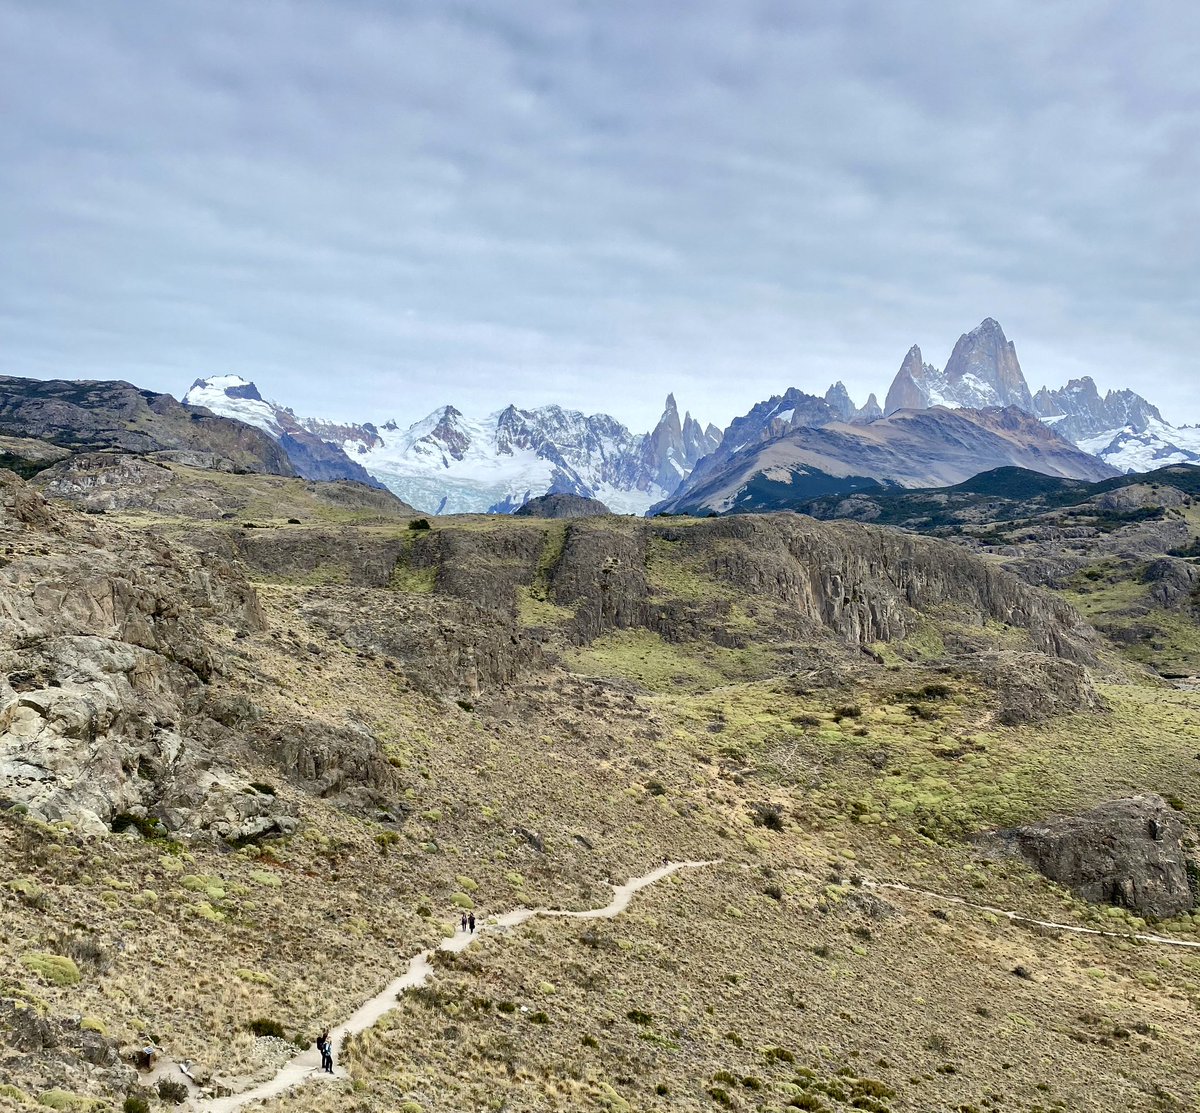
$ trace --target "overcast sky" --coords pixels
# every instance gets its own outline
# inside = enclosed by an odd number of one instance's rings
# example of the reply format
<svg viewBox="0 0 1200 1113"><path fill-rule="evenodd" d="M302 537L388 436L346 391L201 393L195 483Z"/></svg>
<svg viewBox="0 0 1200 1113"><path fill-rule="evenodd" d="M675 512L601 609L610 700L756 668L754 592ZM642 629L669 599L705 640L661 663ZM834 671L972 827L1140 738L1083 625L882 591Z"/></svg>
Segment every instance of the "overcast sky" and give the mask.
<svg viewBox="0 0 1200 1113"><path fill-rule="evenodd" d="M803 0L378 0L125 0L115 3L0 0L0 371L38 377L123 378L180 396L196 376L238 372L299 412L353 419L415 419L444 401L470 412L553 401L648 426L669 390L699 417L720 423L790 385L819 392L842 378L857 401L885 390L912 342L940 367L958 335L989 315L1003 323L1034 389L1082 374L1143 392L1174 420L1200 421L1200 5L1182 2Z"/></svg>

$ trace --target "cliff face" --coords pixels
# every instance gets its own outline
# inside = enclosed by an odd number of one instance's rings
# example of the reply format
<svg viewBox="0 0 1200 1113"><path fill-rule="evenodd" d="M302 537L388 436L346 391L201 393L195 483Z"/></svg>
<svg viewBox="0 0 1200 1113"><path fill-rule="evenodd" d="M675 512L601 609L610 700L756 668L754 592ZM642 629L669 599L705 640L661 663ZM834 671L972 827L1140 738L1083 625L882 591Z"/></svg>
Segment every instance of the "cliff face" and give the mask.
<svg viewBox="0 0 1200 1113"><path fill-rule="evenodd" d="M644 626L671 638L679 635L645 573L648 547L665 541L676 549L673 559L704 570L715 582L778 606L775 617L857 648L904 639L940 608L952 606L958 621L977 626L996 621L1026 631L1033 645L1043 652L1081 662L1093 661L1092 634L1076 613L1057 598L1034 590L971 554L944 543L848 523L821 524L800 517L710 519L687 527L653 523L626 532L577 526L569 529L552 580L558 602L576 607L575 636L587 641L613 628Z"/></svg>

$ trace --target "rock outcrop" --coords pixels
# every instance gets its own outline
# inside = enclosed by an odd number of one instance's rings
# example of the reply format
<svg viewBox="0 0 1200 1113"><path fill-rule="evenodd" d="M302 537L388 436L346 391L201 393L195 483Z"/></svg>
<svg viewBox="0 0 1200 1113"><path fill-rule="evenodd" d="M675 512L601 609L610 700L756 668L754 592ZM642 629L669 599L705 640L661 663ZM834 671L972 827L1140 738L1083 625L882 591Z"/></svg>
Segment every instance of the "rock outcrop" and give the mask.
<svg viewBox="0 0 1200 1113"><path fill-rule="evenodd" d="M604 503L598 500L570 494L554 494L536 497L528 501L514 513L519 516L553 519L564 519L607 515L613 513Z"/></svg>
<svg viewBox="0 0 1200 1113"><path fill-rule="evenodd" d="M1049 820L991 834L984 839L987 844L1021 856L1048 877L1087 900L1127 908L1139 914L1164 918L1187 912L1196 906L1196 895L1190 885L1187 853L1184 848L1185 828L1181 817L1158 795L1149 794L1105 803L1086 814Z"/></svg>
<svg viewBox="0 0 1200 1113"><path fill-rule="evenodd" d="M31 483L50 498L64 500L93 512L148 511L167 516L204 520L234 517L252 506L273 505L277 514L287 506L308 503L341 511L374 512L387 519L412 515L416 512L385 489L352 481L311 481L279 476L229 476L204 473L213 471L166 464L161 453L152 458L116 452L85 452L71 455L39 472Z"/></svg>
<svg viewBox="0 0 1200 1113"><path fill-rule="evenodd" d="M273 755L282 772L303 781L319 774L294 748L275 751L263 744L251 710L219 694L233 669L222 640L262 631L264 620L258 597L237 566L221 554L173 547L155 535L128 531L99 519L53 507L15 474L0 471L0 752L0 799L48 821L67 821L86 833L102 833L118 825L190 835L205 832L236 842L292 832L298 824L291 807L279 796L251 783L242 763ZM347 773L327 791L338 791L358 777L386 795L395 787L385 774L372 773L342 745L325 765L340 765Z"/></svg>

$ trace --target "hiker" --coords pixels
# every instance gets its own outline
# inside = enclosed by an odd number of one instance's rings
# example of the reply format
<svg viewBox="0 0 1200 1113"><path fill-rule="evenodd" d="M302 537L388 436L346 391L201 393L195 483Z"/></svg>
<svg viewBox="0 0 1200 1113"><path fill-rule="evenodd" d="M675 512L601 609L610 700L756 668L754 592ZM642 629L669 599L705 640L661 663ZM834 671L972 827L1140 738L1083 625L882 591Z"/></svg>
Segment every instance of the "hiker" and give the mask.
<svg viewBox="0 0 1200 1113"><path fill-rule="evenodd" d="M330 1033L327 1027L317 1039L316 1045L321 1055L321 1069L328 1073L333 1073L332 1045L330 1039Z"/></svg>
<svg viewBox="0 0 1200 1113"><path fill-rule="evenodd" d="M465 933L468 929L468 918L466 913L464 912L461 917L461 930Z"/></svg>
<svg viewBox="0 0 1200 1113"><path fill-rule="evenodd" d="M471 912L468 917L468 921L470 933L474 935L476 924L475 914Z"/></svg>

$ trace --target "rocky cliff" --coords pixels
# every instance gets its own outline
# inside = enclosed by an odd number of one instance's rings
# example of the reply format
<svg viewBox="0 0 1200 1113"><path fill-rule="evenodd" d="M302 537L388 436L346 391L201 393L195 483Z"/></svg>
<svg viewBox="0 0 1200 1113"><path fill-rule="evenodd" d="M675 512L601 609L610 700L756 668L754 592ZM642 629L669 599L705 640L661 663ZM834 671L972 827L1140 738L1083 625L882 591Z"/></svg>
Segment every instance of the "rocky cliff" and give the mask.
<svg viewBox="0 0 1200 1113"><path fill-rule="evenodd" d="M1064 885L1086 900L1127 908L1142 915L1164 918L1187 912L1197 905L1190 878L1192 867L1184 847L1185 828L1182 816L1161 797L1153 794L1108 802L1082 815L1057 818L990 835L983 841L1022 857L1048 877Z"/></svg>
<svg viewBox="0 0 1200 1113"><path fill-rule="evenodd" d="M75 451L114 449L133 454L165 454L182 461L222 470L288 475L295 474L282 447L257 429L243 423L182 404L169 395L145 391L121 381L78 382L0 377L0 433L16 437L32 438Z"/></svg>
<svg viewBox="0 0 1200 1113"><path fill-rule="evenodd" d="M369 776L369 788L386 794L396 778L384 761L372 762L373 743L313 723L287 734L313 740L310 746L271 747L281 723L261 723L237 680L238 668L230 643L263 629L264 619L257 595L238 566L215 552L203 553L75 511L53 507L14 474L0 471L0 784L3 798L47 820L66 820L86 831L106 831L113 822L144 824L163 832L208 833L239 841L295 829L295 819L272 793L254 787L244 769L275 751L279 772L302 780L314 765L311 753L323 752L322 776L332 767Z"/></svg>

